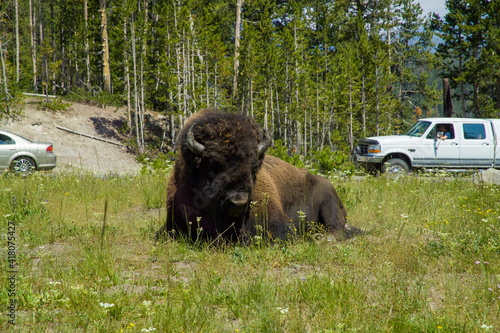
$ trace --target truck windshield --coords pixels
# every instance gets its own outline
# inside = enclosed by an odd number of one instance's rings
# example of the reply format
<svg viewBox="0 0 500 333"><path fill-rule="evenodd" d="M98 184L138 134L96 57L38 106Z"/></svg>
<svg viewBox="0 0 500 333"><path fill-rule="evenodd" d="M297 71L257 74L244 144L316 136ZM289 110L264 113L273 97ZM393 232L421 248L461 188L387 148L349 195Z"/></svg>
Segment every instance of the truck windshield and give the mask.
<svg viewBox="0 0 500 333"><path fill-rule="evenodd" d="M421 137L426 131L431 124L431 122L425 121L418 121L406 134L406 135L416 137Z"/></svg>

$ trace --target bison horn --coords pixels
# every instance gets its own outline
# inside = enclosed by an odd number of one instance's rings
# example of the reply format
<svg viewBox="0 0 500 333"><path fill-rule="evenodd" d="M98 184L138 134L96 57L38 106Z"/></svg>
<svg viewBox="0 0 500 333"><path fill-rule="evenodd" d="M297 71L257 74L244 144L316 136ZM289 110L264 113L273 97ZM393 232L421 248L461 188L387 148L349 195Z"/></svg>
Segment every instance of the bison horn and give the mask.
<svg viewBox="0 0 500 333"><path fill-rule="evenodd" d="M272 141L267 130L264 129L263 132L263 138L261 142L259 143L258 147L258 151L260 155L264 153L271 144Z"/></svg>
<svg viewBox="0 0 500 333"><path fill-rule="evenodd" d="M205 147L194 138L193 130L193 126L191 126L187 134L187 144L189 148L193 153L197 155L201 155L203 152L205 148Z"/></svg>

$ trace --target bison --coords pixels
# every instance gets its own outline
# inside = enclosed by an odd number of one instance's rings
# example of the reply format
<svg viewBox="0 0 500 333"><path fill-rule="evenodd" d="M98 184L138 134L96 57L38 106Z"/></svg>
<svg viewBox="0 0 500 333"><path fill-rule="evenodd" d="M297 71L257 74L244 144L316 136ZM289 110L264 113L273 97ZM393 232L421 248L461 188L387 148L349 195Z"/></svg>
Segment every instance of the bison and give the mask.
<svg viewBox="0 0 500 333"><path fill-rule="evenodd" d="M271 139L266 131L261 131L255 121L244 115L223 112L213 109L204 109L188 119L178 137L177 148L178 154L168 181L167 190L167 216L165 225L156 233L158 238L163 232L182 234L195 240L200 236L214 240L220 237L232 241L246 239L260 234L267 237L284 239L304 229L303 221L312 221L323 225L326 230L342 234L345 228L346 210L331 183L325 178L295 167L275 157L266 155L266 150L271 144Z"/></svg>

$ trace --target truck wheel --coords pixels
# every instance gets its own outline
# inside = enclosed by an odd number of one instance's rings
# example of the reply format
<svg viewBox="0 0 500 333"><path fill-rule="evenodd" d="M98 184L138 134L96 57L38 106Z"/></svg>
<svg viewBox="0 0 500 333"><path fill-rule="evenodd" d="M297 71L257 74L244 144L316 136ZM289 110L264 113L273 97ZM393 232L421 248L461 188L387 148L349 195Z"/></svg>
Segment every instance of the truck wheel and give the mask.
<svg viewBox="0 0 500 333"><path fill-rule="evenodd" d="M405 174L409 172L409 167L407 163L403 160L398 158L392 158L385 162L382 166L382 173L397 174Z"/></svg>

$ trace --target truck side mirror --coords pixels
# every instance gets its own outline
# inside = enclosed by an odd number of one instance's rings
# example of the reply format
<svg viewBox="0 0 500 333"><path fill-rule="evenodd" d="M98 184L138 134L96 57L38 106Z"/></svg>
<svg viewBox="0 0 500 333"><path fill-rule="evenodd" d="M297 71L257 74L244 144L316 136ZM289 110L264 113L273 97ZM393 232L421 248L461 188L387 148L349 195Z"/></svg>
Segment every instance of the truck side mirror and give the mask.
<svg viewBox="0 0 500 333"><path fill-rule="evenodd" d="M444 132L437 132L436 140L444 136Z"/></svg>

